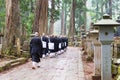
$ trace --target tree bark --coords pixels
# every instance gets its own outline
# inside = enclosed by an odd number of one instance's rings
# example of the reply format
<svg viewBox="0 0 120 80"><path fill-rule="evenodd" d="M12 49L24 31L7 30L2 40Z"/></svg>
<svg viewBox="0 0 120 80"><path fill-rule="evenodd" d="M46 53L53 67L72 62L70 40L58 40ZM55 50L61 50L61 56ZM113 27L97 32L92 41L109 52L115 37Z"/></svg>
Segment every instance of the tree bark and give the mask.
<svg viewBox="0 0 120 80"><path fill-rule="evenodd" d="M75 32L75 0L72 0L71 10L70 19L70 24L69 35L68 33L69 37L73 37Z"/></svg>
<svg viewBox="0 0 120 80"><path fill-rule="evenodd" d="M54 24L55 20L54 22L54 16L55 4L55 0L52 0L51 5L52 9L51 7L51 12L50 19L51 17L50 22L50 32L48 32L52 35L54 32Z"/></svg>
<svg viewBox="0 0 120 80"><path fill-rule="evenodd" d="M104 4L102 2L101 7L101 16L103 16L103 8ZM102 1L103 1L104 0L102 0Z"/></svg>
<svg viewBox="0 0 120 80"><path fill-rule="evenodd" d="M64 34L65 36L67 31L66 30L66 25L67 21L66 23L67 19L67 5L65 3L65 17L64 28Z"/></svg>
<svg viewBox="0 0 120 80"><path fill-rule="evenodd" d="M48 0L36 0L36 5L35 16L33 26L33 32L39 32L39 33L41 36L44 32L46 34L47 33L48 19Z"/></svg>
<svg viewBox="0 0 120 80"><path fill-rule="evenodd" d="M12 53L17 53L15 52L17 51L14 52L13 49L14 49L16 45L16 41L19 37L20 39L20 11L19 4L19 0L6 0L6 22L5 20L6 24L6 25L4 33L4 37L3 48L3 52L11 54Z"/></svg>
<svg viewBox="0 0 120 80"><path fill-rule="evenodd" d="M64 33L64 29L65 25L64 27L65 21L65 14L64 7L62 9L61 18L61 35L62 35L66 34ZM63 7L64 5L64 4L63 2Z"/></svg>
<svg viewBox="0 0 120 80"><path fill-rule="evenodd" d="M109 0L109 14L112 18L112 0Z"/></svg>

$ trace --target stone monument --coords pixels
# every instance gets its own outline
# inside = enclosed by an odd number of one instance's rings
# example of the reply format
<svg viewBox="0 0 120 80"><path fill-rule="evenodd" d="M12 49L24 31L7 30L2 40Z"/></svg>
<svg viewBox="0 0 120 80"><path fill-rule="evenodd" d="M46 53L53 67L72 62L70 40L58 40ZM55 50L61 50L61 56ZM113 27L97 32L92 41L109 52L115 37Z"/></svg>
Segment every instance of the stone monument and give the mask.
<svg viewBox="0 0 120 80"><path fill-rule="evenodd" d="M111 69L111 58L112 60L111 51L111 43L113 42L114 32L114 27L119 26L120 24L119 23L112 20L109 15L105 14L103 17L103 19L94 24L94 26L98 26L99 28L99 39L101 43L101 80L112 80Z"/></svg>

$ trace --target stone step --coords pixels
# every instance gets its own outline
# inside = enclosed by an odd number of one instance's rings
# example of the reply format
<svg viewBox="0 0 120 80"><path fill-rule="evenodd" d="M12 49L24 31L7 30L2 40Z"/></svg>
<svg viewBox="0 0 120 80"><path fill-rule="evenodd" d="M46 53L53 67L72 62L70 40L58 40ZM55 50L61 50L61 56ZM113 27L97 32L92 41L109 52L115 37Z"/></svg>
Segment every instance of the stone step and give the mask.
<svg viewBox="0 0 120 80"><path fill-rule="evenodd" d="M27 62L27 58L17 58L19 59L10 60L1 62L0 65L0 72L4 71L13 67L24 63Z"/></svg>

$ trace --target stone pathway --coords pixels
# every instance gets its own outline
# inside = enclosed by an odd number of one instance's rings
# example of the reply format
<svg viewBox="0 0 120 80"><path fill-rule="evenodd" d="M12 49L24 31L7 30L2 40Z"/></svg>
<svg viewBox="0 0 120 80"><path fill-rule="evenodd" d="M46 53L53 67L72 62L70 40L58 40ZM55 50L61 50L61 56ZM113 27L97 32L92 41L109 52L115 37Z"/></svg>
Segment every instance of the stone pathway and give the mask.
<svg viewBox="0 0 120 80"><path fill-rule="evenodd" d="M42 59L41 62L41 67L34 70L31 69L31 61L27 63L20 66L14 68L8 71L0 73L0 80L85 80L84 77L83 66L81 57L81 53L79 48L69 47L67 51L63 54L56 56L55 58L51 58L47 57L46 59Z"/></svg>

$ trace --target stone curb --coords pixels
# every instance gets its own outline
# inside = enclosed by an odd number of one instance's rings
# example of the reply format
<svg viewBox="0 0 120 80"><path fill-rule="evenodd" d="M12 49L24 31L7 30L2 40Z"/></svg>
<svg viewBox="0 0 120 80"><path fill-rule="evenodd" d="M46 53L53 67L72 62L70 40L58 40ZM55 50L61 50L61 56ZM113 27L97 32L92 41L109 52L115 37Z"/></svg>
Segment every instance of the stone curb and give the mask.
<svg viewBox="0 0 120 80"><path fill-rule="evenodd" d="M7 70L16 66L24 63L28 61L28 59L26 58L20 58L12 60L6 62L2 65L0 67L0 72Z"/></svg>

